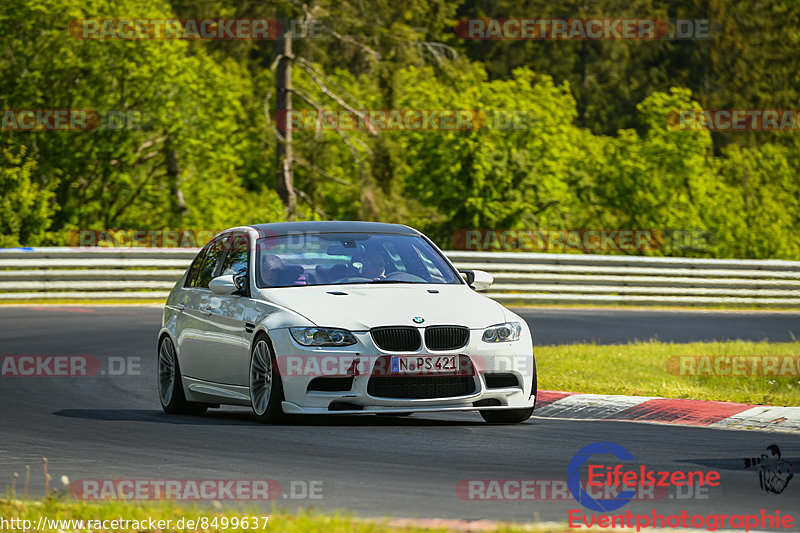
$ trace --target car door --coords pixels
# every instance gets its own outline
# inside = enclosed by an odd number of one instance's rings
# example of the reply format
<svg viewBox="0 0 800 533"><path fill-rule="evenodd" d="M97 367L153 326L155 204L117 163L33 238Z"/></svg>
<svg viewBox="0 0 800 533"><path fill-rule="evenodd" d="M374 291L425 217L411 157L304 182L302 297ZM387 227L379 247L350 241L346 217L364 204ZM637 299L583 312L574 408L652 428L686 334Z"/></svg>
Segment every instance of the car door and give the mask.
<svg viewBox="0 0 800 533"><path fill-rule="evenodd" d="M186 311L188 306L190 310L198 306L196 300L198 295L194 288L196 277L208 250L206 245L197 255L189 268L182 288L179 297L175 302L176 318L176 344L181 372L185 376L191 376L194 363L193 350L196 350L200 324L194 314Z"/></svg>
<svg viewBox="0 0 800 533"><path fill-rule="evenodd" d="M244 294L228 295L211 294L208 299L208 308L210 312L207 316L209 336L213 338L206 345L203 357L203 371L208 373L208 380L226 384L248 386L250 334L247 330L244 319L245 311L249 298L249 285L243 288ZM233 233L226 245L226 252L218 272L217 276L247 274L250 249L248 237L242 233Z"/></svg>
<svg viewBox="0 0 800 533"><path fill-rule="evenodd" d="M191 280L187 279L186 296L181 320L182 329L178 340L182 375L187 377L218 382L208 365L209 352L213 353L217 350L213 345L218 342L218 336L215 330L215 326L210 319L213 294L207 286L221 267L229 235L225 234L212 240L204 249L200 256L196 272Z"/></svg>

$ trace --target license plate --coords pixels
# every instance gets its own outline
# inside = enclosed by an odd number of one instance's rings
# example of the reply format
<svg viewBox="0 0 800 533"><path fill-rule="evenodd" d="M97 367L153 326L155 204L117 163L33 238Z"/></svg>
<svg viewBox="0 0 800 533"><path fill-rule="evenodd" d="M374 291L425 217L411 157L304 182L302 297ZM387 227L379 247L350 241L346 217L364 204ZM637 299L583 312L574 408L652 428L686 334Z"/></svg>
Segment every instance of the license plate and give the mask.
<svg viewBox="0 0 800 533"><path fill-rule="evenodd" d="M459 372L459 358L456 354L451 356L391 356L391 374L454 374Z"/></svg>

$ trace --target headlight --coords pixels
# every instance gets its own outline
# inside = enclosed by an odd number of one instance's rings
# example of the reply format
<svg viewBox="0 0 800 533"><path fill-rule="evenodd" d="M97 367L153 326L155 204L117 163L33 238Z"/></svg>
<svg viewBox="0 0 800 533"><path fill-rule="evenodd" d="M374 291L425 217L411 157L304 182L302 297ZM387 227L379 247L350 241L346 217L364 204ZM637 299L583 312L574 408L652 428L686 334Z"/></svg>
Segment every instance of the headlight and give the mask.
<svg viewBox="0 0 800 533"><path fill-rule="evenodd" d="M485 342L506 342L519 340L522 328L520 323L516 322L506 323L489 327L483 332L482 339Z"/></svg>
<svg viewBox="0 0 800 533"><path fill-rule="evenodd" d="M308 327L306 328L290 328L290 332L293 338L300 344L304 346L348 346L356 343L356 340L350 331L340 329Z"/></svg>

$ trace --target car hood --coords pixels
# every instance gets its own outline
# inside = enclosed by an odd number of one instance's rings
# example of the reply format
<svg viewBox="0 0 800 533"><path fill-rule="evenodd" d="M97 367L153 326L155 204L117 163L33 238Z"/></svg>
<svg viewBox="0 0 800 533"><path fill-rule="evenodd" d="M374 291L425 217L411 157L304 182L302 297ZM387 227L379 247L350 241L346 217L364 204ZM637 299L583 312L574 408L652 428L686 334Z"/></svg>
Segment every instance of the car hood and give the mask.
<svg viewBox="0 0 800 533"><path fill-rule="evenodd" d="M506 321L503 306L477 293L465 285L393 284L388 285L329 285L277 288L262 290L264 299L305 316L317 326L337 327L358 331L386 325L420 325L413 322L414 317L424 318L423 326L443 324L467 326L472 329L479 329Z"/></svg>

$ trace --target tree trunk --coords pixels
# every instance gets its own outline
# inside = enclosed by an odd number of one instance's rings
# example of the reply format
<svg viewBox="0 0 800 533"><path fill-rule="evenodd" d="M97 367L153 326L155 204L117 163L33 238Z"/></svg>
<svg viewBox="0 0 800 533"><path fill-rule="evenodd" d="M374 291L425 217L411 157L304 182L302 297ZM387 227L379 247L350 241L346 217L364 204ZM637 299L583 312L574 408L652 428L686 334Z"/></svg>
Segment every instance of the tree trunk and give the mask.
<svg viewBox="0 0 800 533"><path fill-rule="evenodd" d="M164 151L166 166L166 173L170 189L170 198L171 208L169 217L170 223L173 227L180 223L181 218L188 212L181 186L181 179L177 153L171 140L168 136L164 144Z"/></svg>
<svg viewBox="0 0 800 533"><path fill-rule="evenodd" d="M290 31L285 31L277 42L276 53L280 58L277 66L276 77L276 115L280 124L282 118L286 127L284 131L278 130L278 139L276 152L277 160L277 191L286 208L288 220L293 219L296 203L296 196L293 183L292 158L292 131L290 127L287 114L292 107L292 36Z"/></svg>

